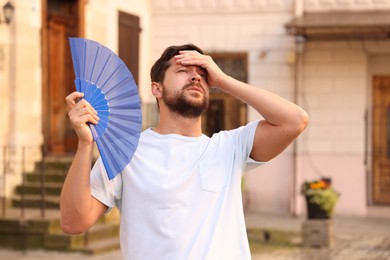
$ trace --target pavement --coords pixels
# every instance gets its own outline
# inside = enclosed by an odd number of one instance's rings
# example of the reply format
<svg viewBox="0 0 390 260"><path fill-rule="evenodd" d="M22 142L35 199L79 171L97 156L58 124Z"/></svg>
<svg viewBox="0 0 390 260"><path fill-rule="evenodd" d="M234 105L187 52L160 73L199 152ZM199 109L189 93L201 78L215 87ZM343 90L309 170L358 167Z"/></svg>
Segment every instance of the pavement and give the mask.
<svg viewBox="0 0 390 260"><path fill-rule="evenodd" d="M253 260L349 260L390 260L390 218L386 216L354 217L348 217L336 216L332 219L333 225L333 236L334 242L332 247L300 247L293 249L283 249L265 253L252 255ZM302 218L296 218L285 216L279 216L263 214L252 214L246 214L247 227L259 227L271 229L277 229L289 231L294 231L301 235L302 226L306 219Z"/></svg>
<svg viewBox="0 0 390 260"><path fill-rule="evenodd" d="M333 217L334 243L333 247L304 247L284 248L263 253L253 254L253 260L355 260L386 260L390 259L390 216L377 215L379 216L357 217L345 217L337 216ZM70 253L35 250L31 250L24 252L0 249L0 259L5 260L68 260L72 259L89 260L121 260L121 255L119 250L99 255L86 255L79 253ZM246 220L248 228L274 229L279 230L296 232L300 234L305 219L282 215L248 212L246 214Z"/></svg>

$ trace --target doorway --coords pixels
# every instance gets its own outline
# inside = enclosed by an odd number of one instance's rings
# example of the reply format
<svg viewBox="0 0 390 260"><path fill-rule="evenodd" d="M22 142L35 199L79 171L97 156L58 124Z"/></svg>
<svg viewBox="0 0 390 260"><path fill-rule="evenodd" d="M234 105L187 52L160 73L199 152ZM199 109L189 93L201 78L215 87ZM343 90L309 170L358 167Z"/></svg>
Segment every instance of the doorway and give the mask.
<svg viewBox="0 0 390 260"><path fill-rule="evenodd" d="M43 73L43 91L42 95L43 107L43 128L45 148L46 152L50 154L57 154L72 153L76 151L77 145L77 138L67 116L65 97L75 90L74 83L74 74L69 45L68 37L73 36L82 36L83 15L84 1L74 0L44 0L42 3L42 39Z"/></svg>
<svg viewBox="0 0 390 260"><path fill-rule="evenodd" d="M209 107L202 119L202 128L204 133L209 136L222 130L230 130L246 124L247 122L247 105L234 97L215 88L211 88L210 93L210 98ZM247 82L248 78L247 59L247 53L239 52L228 52L226 53L211 53L209 54L217 64L226 74L231 76L234 78L243 82Z"/></svg>
<svg viewBox="0 0 390 260"><path fill-rule="evenodd" d="M373 202L376 204L390 204L390 76L375 76L373 83Z"/></svg>

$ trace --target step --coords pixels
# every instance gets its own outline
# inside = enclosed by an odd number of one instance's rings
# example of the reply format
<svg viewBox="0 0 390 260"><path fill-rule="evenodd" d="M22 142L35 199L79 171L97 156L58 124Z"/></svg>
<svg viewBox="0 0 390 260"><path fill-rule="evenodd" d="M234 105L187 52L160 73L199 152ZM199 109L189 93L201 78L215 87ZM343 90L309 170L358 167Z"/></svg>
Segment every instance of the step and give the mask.
<svg viewBox="0 0 390 260"><path fill-rule="evenodd" d="M74 155L69 155L71 156L59 156L55 157L53 156L45 157L43 162L37 162L35 168L38 170L42 168L46 170L52 169L63 170L67 170L69 169L73 159Z"/></svg>
<svg viewBox="0 0 390 260"><path fill-rule="evenodd" d="M71 251L74 251L93 255L105 253L111 251L120 249L120 241L119 237L115 237L117 238L106 239L99 241L91 243L85 247L79 248L72 248Z"/></svg>
<svg viewBox="0 0 390 260"><path fill-rule="evenodd" d="M64 251L77 251L90 254L95 254L119 248L119 224L97 224L87 233L79 235L67 235L58 230L59 226L59 220L29 220L21 221L16 219L14 220L10 220L0 219L0 243L2 247L11 248L18 250L23 249L42 249ZM53 233L47 233L52 230L56 231Z"/></svg>
<svg viewBox="0 0 390 260"><path fill-rule="evenodd" d="M23 191L25 195L28 195L41 194L41 190L42 188L40 184L41 183L28 183L25 185L20 185L16 186L15 191L15 193L19 195L22 194ZM55 195L59 196L61 193L63 183L59 183L45 182L44 185L45 194L48 195Z"/></svg>
<svg viewBox="0 0 390 260"><path fill-rule="evenodd" d="M118 239L119 235L119 224L95 224L87 233L76 235L67 235L60 232L52 233L45 235L44 244L45 249L66 251L75 249L76 250L80 250L86 247L98 244L99 241L104 241L108 239Z"/></svg>
<svg viewBox="0 0 390 260"><path fill-rule="evenodd" d="M59 216L59 211L60 197L62 186L71 163L70 158L46 158L44 163L36 163L36 170L25 175L25 184L17 186L11 199L13 207L7 210L7 218L0 219L0 245L17 249L40 249L70 251L76 251L88 254L96 254L119 249L119 222L115 215L110 213L100 218L94 226L85 234L69 236L63 233L60 225ZM44 190L45 210L53 214L44 213L44 219L39 219L41 203L41 174L44 173ZM18 209L22 204L22 197L24 200L24 210ZM23 211L23 217L20 216Z"/></svg>
<svg viewBox="0 0 390 260"><path fill-rule="evenodd" d="M61 170L46 170L42 173L44 174L43 178L45 182L52 182L63 183L66 177L67 173L67 171ZM30 173L25 174L26 182L29 183L36 183L41 181L41 172L39 171L35 171Z"/></svg>
<svg viewBox="0 0 390 260"><path fill-rule="evenodd" d="M26 208L39 208L41 207L42 197L39 195L25 195L24 197L21 195L14 195L12 198L12 206L17 208L21 208L23 206ZM60 205L60 200L59 196L48 195L44 195L44 206L45 208L54 209L59 209ZM24 204L22 200L22 199L24 199Z"/></svg>
<svg viewBox="0 0 390 260"><path fill-rule="evenodd" d="M44 234L48 232L51 228L52 224L52 220L47 219L45 220L32 220L26 219L22 220L17 218L13 219L0 219L0 245L5 248L11 248L16 250L31 249L36 249L43 248Z"/></svg>
<svg viewBox="0 0 390 260"><path fill-rule="evenodd" d="M59 209L45 209L45 218L42 218L40 209L26 209L24 213L24 217L21 216L21 210L13 208L7 210L6 217L0 217L0 234L5 233L19 233L25 231L37 233L63 234L60 224L60 213ZM113 224L118 225L120 220L115 217L113 217L111 212L104 215L98 219L95 225L97 226L101 226ZM95 230L95 227L90 228Z"/></svg>

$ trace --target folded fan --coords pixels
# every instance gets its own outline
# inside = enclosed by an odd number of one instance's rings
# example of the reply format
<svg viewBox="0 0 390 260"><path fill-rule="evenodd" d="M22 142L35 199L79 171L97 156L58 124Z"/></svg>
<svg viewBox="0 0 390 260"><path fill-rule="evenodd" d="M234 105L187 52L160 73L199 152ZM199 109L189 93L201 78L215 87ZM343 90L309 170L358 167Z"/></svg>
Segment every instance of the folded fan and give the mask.
<svg viewBox="0 0 390 260"><path fill-rule="evenodd" d="M77 91L84 93L84 99L88 101L98 113L99 121L96 125L89 124L94 139L97 144L100 154L108 176L110 180L122 172L126 165L130 162L137 147L142 125L141 103L138 93L138 88L130 71L119 57L108 48L94 41L82 38L78 38L70 37L69 40L75 74L76 78L75 83Z"/></svg>

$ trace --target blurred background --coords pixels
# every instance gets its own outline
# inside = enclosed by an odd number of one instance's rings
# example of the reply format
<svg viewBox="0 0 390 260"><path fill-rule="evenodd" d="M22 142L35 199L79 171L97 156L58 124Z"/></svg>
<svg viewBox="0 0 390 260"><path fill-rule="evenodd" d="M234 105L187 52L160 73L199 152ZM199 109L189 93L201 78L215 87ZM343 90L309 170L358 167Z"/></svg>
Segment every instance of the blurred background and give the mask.
<svg viewBox="0 0 390 260"><path fill-rule="evenodd" d="M308 112L310 119L308 128L285 152L267 164L248 171L244 178L243 195L245 211L254 214L275 214L297 217L306 215L305 201L301 193L302 182L326 177L341 195L335 209L335 216L370 217L390 216L390 1L358 0L109 0L0 0L0 170L1 219L0 232L7 234L5 239L19 241L20 236L11 234L30 233L26 240L38 241L34 246L52 248L71 247L74 243L79 248L100 240L99 236L82 235L73 241L61 233L58 224L59 192L78 141L68 120L64 97L74 90L74 75L69 46L68 37L83 37L100 42L118 54L128 66L137 82L142 103L144 129L156 124L158 116L154 97L150 93L149 68L167 46L194 43L210 54L226 73L238 79L274 92L298 104ZM216 90L211 93L209 110L203 120L204 133L210 135L221 130L234 128L260 118L255 111L226 94ZM94 233L118 235L118 215L116 211L102 219ZM115 237L109 246L118 246Z"/></svg>

